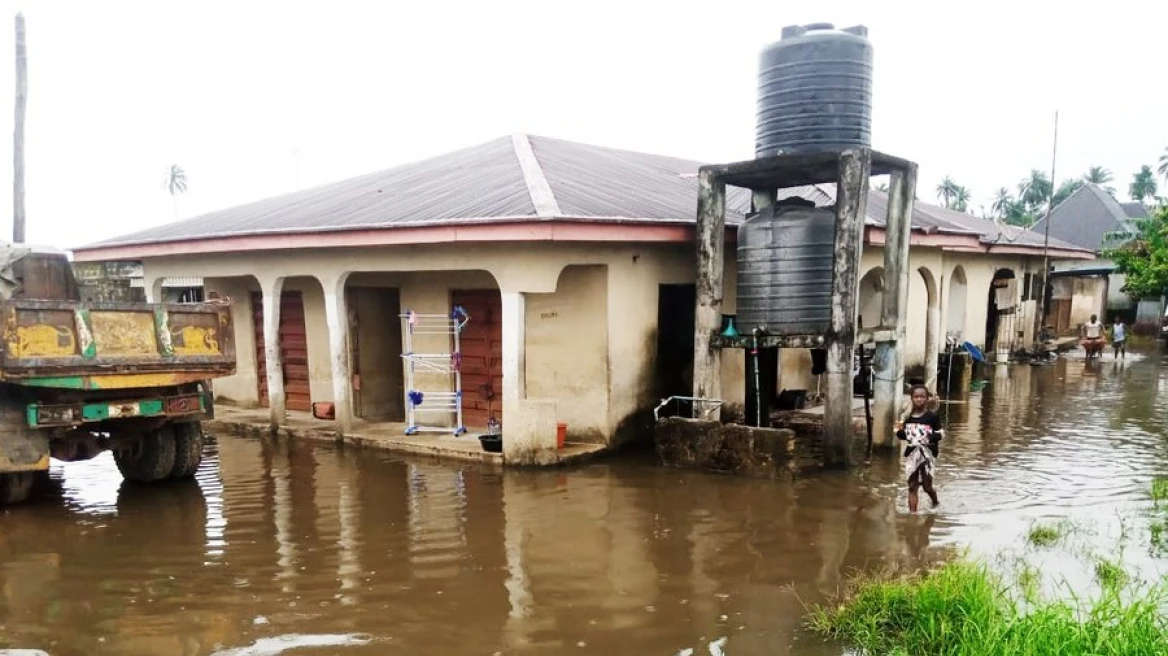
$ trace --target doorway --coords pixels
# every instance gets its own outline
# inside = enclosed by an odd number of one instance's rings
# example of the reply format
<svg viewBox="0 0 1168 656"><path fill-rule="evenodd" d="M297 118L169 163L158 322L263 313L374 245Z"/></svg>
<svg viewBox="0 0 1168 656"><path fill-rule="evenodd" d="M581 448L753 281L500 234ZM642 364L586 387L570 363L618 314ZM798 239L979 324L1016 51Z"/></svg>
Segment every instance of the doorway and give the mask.
<svg viewBox="0 0 1168 656"><path fill-rule="evenodd" d="M691 396L693 388L693 365L696 289L695 284L661 284L659 288L657 325L658 329L655 375L655 386L658 397L663 399L673 396ZM692 404L688 402L679 402L662 409L662 416L691 416Z"/></svg>
<svg viewBox="0 0 1168 656"><path fill-rule="evenodd" d="M486 427L491 416L503 422L502 391L502 312L501 295L498 290L451 290L451 307L463 307L470 318L460 335L464 425L471 427Z"/></svg>
<svg viewBox="0 0 1168 656"><path fill-rule="evenodd" d="M287 410L307 412L311 410L311 401L305 316L302 294L296 290L281 294L280 317L278 340L281 354ZM264 335L263 299L261 293L251 293L255 339L259 405L265 407L269 405Z"/></svg>
<svg viewBox="0 0 1168 656"><path fill-rule="evenodd" d="M1014 335L1017 304L1017 283L1014 272L1009 269L999 269L995 273L988 291L986 321L985 352L987 357L997 349L1012 350L1014 345Z"/></svg>
<svg viewBox="0 0 1168 656"><path fill-rule="evenodd" d="M395 288L351 287L347 290L349 317L354 415L370 421L400 422L405 421L403 367L401 358L402 344L399 290Z"/></svg>

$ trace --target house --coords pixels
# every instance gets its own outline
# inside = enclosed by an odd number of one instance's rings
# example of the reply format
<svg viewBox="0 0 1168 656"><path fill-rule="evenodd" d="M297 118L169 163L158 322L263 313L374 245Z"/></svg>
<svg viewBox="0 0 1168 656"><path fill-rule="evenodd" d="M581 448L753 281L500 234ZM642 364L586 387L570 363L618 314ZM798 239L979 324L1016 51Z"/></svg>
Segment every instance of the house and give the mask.
<svg viewBox="0 0 1168 656"><path fill-rule="evenodd" d="M1095 314L1109 322L1120 315L1137 330L1145 330L1149 324L1157 331L1162 310L1161 299L1134 300L1123 291L1124 276L1116 271L1113 261L1101 258L1090 262L1053 260L1051 303L1046 322L1061 333L1075 330ZM1104 250L1121 243L1139 232L1138 222L1149 217L1148 208L1141 203L1121 203L1097 184L1086 183L1051 210L1049 221L1050 236L1101 255ZM1045 217L1032 228L1033 232L1044 233L1048 227Z"/></svg>
<svg viewBox="0 0 1168 656"><path fill-rule="evenodd" d="M444 315L461 306L471 317L461 334L461 373L466 425L481 428L492 414L503 421L506 449L519 449L527 437L567 423L569 439L612 445L633 437L658 398L690 394L693 346L695 258L693 238L698 162L518 134L392 169L215 212L75 249L78 261L140 260L150 297L161 298L163 280L201 277L208 293L229 299L235 310L238 375L215 382L216 395L240 405L271 407L273 423L284 421L284 408L303 411L316 401L334 401L339 429L347 432L356 420L401 422L408 397L402 363L402 312ZM1011 344L1029 334L1034 302L1027 282L1042 260L1040 236L918 202L913 219L908 363L935 377L937 350L944 333L981 344ZM861 298L864 317L880 307L882 223L868 219ZM741 404L744 394L744 356L724 358L723 387L728 402ZM782 376L786 387L811 385L809 354L784 353ZM740 224L750 207L749 191L730 188L726 200L728 223ZM413 352L449 353L450 335L416 335ZM821 205L832 204L831 190L808 187L783 190L779 197L801 196ZM726 313L734 313L735 261L726 258ZM1055 241L1051 249L1064 259L1091 258L1091 252ZM448 372L422 377L413 387L450 385ZM882 217L886 196L872 192L869 217Z"/></svg>

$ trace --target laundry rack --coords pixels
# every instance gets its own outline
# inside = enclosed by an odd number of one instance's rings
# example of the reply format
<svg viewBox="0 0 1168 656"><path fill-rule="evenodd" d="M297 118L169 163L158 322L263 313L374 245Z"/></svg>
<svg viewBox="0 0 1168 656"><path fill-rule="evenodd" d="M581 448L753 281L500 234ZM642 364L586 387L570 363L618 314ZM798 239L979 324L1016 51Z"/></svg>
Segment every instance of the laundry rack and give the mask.
<svg viewBox="0 0 1168 656"><path fill-rule="evenodd" d="M420 314L411 310L401 314L403 342L403 362L405 382L406 434L411 435L423 432L452 432L455 436L467 432L463 420L460 334L470 317L462 307L457 306L448 314ZM446 349L428 353L415 353L415 340L423 336L424 346L441 341ZM419 380L420 375L425 377L425 390ZM437 380L447 381L444 385L438 385Z"/></svg>

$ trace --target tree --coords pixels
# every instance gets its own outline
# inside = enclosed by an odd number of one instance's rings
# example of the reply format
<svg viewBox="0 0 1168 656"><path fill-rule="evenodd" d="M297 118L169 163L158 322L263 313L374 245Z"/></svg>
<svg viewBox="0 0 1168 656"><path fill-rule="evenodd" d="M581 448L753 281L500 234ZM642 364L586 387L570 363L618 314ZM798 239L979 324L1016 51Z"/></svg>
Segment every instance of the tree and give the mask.
<svg viewBox="0 0 1168 656"><path fill-rule="evenodd" d="M1152 217L1139 222L1139 233L1133 238L1116 247L1104 250L1103 255L1115 263L1117 271L1125 276L1124 292L1135 298L1151 296L1158 297L1168 289L1168 206L1162 206L1156 209ZM1150 167L1142 167L1150 172Z"/></svg>
<svg viewBox="0 0 1168 656"><path fill-rule="evenodd" d="M169 169L164 184L165 187L172 198L172 202L174 206L175 219L178 220L177 203L177 195L184 193L187 189L187 178L185 172L181 166L174 164Z"/></svg>
<svg viewBox="0 0 1168 656"><path fill-rule="evenodd" d="M996 218L1006 218L1011 208L1015 201L1009 190L1005 187L1001 187L995 193L991 206L991 210Z"/></svg>
<svg viewBox="0 0 1168 656"><path fill-rule="evenodd" d="M1006 224L1027 228L1033 225L1036 221L1035 214L1020 201L1014 200L1009 203L1003 220Z"/></svg>
<svg viewBox="0 0 1168 656"><path fill-rule="evenodd" d="M887 182L883 182L876 185L875 190L883 193L888 194L889 192L889 186Z"/></svg>
<svg viewBox="0 0 1168 656"><path fill-rule="evenodd" d="M958 211L965 212L967 211L969 202L971 199L971 193L966 187L958 185L955 189L951 208Z"/></svg>
<svg viewBox="0 0 1168 656"><path fill-rule="evenodd" d="M1158 173L1168 181L1168 147L1166 147L1164 153L1159 157Z"/></svg>
<svg viewBox="0 0 1168 656"><path fill-rule="evenodd" d="M1143 165L1139 171L1133 175L1133 180L1129 187L1129 195L1133 201L1141 202L1146 198L1155 199L1157 191L1157 186L1152 168L1148 165Z"/></svg>
<svg viewBox="0 0 1168 656"><path fill-rule="evenodd" d="M1049 178L1041 171L1033 168L1030 175L1018 185L1019 195L1019 200L1026 208L1029 213L1036 213L1047 201L1051 197L1053 186Z"/></svg>
<svg viewBox="0 0 1168 656"><path fill-rule="evenodd" d="M942 203L944 207L948 208L952 207L953 200L958 194L960 186L947 175L940 184L936 188L937 197Z"/></svg>
<svg viewBox="0 0 1168 656"><path fill-rule="evenodd" d="M1099 166L1092 166L1082 178L1083 181L1095 184L1099 186L1112 196L1116 194L1115 188L1107 184L1115 180L1113 174L1109 169Z"/></svg>
<svg viewBox="0 0 1168 656"><path fill-rule="evenodd" d="M1076 191L1083 186L1084 181L1079 179L1069 179L1063 181L1055 193L1052 202L1055 207L1068 198Z"/></svg>

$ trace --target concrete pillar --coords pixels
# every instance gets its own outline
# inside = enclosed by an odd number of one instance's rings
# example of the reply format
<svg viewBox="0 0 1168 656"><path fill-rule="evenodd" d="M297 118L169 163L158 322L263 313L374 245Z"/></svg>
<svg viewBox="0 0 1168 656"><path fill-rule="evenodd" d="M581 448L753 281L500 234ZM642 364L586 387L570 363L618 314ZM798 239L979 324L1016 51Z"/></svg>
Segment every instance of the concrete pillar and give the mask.
<svg viewBox="0 0 1168 656"><path fill-rule="evenodd" d="M876 448L889 449L895 442L894 426L903 401L904 389L904 345L910 270L908 264L912 214L916 180L916 167L911 163L907 171L893 173L890 178L885 234L884 261L885 289L882 299L881 328L894 331L896 341L877 344L873 364L874 376L873 443Z"/></svg>
<svg viewBox="0 0 1168 656"><path fill-rule="evenodd" d="M329 340L336 425L339 433L345 434L352 432L353 414L351 383L352 379L350 361L348 310L346 304L345 284L348 273L332 278L320 279L323 289Z"/></svg>
<svg viewBox="0 0 1168 656"><path fill-rule="evenodd" d="M502 291L501 296L502 324L502 340L503 396L504 402L521 400L526 397L525 380L525 327L526 317L524 292ZM504 416L508 411L504 410Z"/></svg>
<svg viewBox="0 0 1168 656"><path fill-rule="evenodd" d="M279 339L281 298L284 281L283 276L269 279L260 279L263 308L263 323L265 366L265 373L270 412L270 428L274 434L286 418L286 402L282 356Z"/></svg>
<svg viewBox="0 0 1168 656"><path fill-rule="evenodd" d="M525 372L525 325L526 317L524 292L501 291L502 317L503 419L503 448L505 461L514 464L550 464L556 460L556 407L554 401L529 400L526 395Z"/></svg>
<svg viewBox="0 0 1168 656"><path fill-rule="evenodd" d="M941 310L938 297L939 293L935 290L930 290L929 304L927 309L925 355L926 359L925 374L925 383L931 392L937 393L938 361L941 345Z"/></svg>
<svg viewBox="0 0 1168 656"><path fill-rule="evenodd" d="M161 303L163 298L162 287L165 278L161 277L144 280L144 293L147 303Z"/></svg>
<svg viewBox="0 0 1168 656"><path fill-rule="evenodd" d="M852 368L856 334L859 275L872 152L865 150L847 150L840 156L835 223L835 242L836 250L833 269L831 322L825 337L826 350L824 443L824 465L830 467L845 467L849 465L853 429L852 394Z"/></svg>
<svg viewBox="0 0 1168 656"><path fill-rule="evenodd" d="M699 189L696 227L697 261L693 381L693 397L719 399L721 394L721 352L710 345L710 338L721 326L724 280L725 220L725 183L712 172L704 168L699 171ZM720 418L720 411L716 410L709 416L716 421ZM694 404L695 417L702 409L699 404Z"/></svg>

